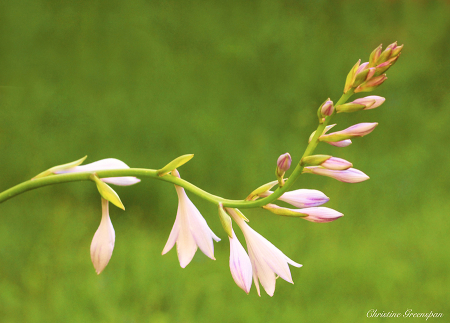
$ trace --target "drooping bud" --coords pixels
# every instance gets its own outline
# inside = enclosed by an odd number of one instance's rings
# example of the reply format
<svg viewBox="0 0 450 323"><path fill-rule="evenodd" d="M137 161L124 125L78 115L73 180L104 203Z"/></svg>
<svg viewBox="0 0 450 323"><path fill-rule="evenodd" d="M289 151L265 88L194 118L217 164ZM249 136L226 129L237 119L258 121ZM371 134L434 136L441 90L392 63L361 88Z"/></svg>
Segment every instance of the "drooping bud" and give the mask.
<svg viewBox="0 0 450 323"><path fill-rule="evenodd" d="M361 60L358 60L358 61L350 71L348 75L347 76L344 88L344 94L348 92L352 88L356 77L357 71L360 66L360 64Z"/></svg>
<svg viewBox="0 0 450 323"><path fill-rule="evenodd" d="M329 134L326 134L319 137L319 141L330 142L336 142L356 137L361 137L366 135L372 132L379 123L359 123L343 130Z"/></svg>
<svg viewBox="0 0 450 323"><path fill-rule="evenodd" d="M366 174L359 170L352 168L345 170L334 170L328 169L318 166L312 166L310 167L305 167L302 173L308 173L326 176L333 178L342 182L351 183L357 183L370 179Z"/></svg>
<svg viewBox="0 0 450 323"><path fill-rule="evenodd" d="M278 158L277 162L276 175L280 186L284 186L284 179L283 179L285 172L289 169L291 165L292 159L289 153L285 153Z"/></svg>
<svg viewBox="0 0 450 323"><path fill-rule="evenodd" d="M107 265L112 255L114 247L115 241L115 232L110 219L109 214L109 208L108 201L102 198L102 216L100 224L97 230L94 235L90 248L90 253L92 262L97 274L101 273Z"/></svg>
<svg viewBox="0 0 450 323"><path fill-rule="evenodd" d="M105 200L109 201L118 207L124 210L125 210L125 208L123 204L120 199L120 198L114 190L104 182L100 180L96 174L91 174L90 177L91 180L94 181L100 194Z"/></svg>
<svg viewBox="0 0 450 323"><path fill-rule="evenodd" d="M220 221L222 225L224 230L230 238L233 238L232 223L230 216L227 214L223 207L223 204L221 203L218 204L219 215Z"/></svg>
<svg viewBox="0 0 450 323"><path fill-rule="evenodd" d="M386 74L384 74L374 77L358 86L355 90L354 92L356 93L363 92L370 92L374 90L384 82L387 78Z"/></svg>
<svg viewBox="0 0 450 323"><path fill-rule="evenodd" d="M158 176L163 176L167 174L173 170L181 166L186 163L195 156L193 155L195 154L186 154L188 155L183 155L179 157L178 157L170 162L165 166L157 171Z"/></svg>

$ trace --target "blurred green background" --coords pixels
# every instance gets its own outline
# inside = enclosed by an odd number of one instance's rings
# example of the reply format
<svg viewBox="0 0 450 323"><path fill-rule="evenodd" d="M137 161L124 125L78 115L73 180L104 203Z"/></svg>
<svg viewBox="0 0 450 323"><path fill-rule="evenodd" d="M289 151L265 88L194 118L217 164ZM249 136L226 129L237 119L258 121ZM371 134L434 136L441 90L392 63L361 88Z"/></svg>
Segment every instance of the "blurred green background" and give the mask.
<svg viewBox="0 0 450 323"><path fill-rule="evenodd" d="M380 122L375 132L343 149L323 144L315 151L351 160L355 167L370 175L371 180L358 184L346 184L324 177L305 175L294 186L323 190L331 199L327 206L343 212L345 217L329 224L317 224L297 219L276 217L263 210L245 210L254 228L303 267L291 269L295 286L278 279L274 297L257 296L254 285L248 296L234 284L228 268L229 247L214 206L190 195L222 243L215 244L215 262L198 252L188 268L180 269L175 250L160 256L176 215L177 197L172 185L144 179L139 185L117 188L127 212L111 207L111 218L116 231L116 246L109 266L97 277L90 261L89 245L100 220L100 200L93 184L85 182L58 185L28 192L0 205L0 322L348 322L410 320L366 318L370 308L383 312L442 312L446 316L429 320L444 323L450 316L449 195L450 187L449 146L450 5L448 1L234 1L84 1L4 0L0 2L0 187L1 191L28 179L48 168L89 155L87 162L115 156L133 167L158 168L180 154L195 153L195 158L180 169L181 176L211 193L233 199L243 198L254 188L273 179L277 156L288 151L297 163L316 124L316 109L328 96L336 102L341 94L347 72L360 57L364 62L375 47L397 41L405 45L402 56L388 74L389 79L374 94L388 98L379 109L336 116L339 130L358 122Z"/></svg>

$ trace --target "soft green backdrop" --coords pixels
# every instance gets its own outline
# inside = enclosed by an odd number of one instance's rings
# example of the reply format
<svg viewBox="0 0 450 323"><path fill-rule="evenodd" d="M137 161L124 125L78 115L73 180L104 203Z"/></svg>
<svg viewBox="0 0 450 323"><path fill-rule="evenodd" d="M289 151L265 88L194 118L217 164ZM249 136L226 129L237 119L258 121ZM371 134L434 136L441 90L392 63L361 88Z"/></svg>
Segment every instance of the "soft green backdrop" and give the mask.
<svg viewBox="0 0 450 323"><path fill-rule="evenodd" d="M243 198L258 185L272 180L277 156L288 151L297 163L316 124L316 109L328 96L336 101L341 95L346 74L359 57L364 61L376 46L397 40L405 45L400 61L388 72L389 79L374 93L388 98L383 106L375 110L337 116L336 120L340 129L358 122L380 122L379 126L370 136L355 140L352 146L339 149L322 143L317 151L348 159L372 178L361 184L344 184L328 178L304 175L294 187L322 189L332 200L326 205L345 213L345 217L333 223L317 224L297 219L276 217L263 210L246 211L253 227L293 259L305 265L301 269L291 268L295 286L278 279L274 297L258 297L253 286L249 297L234 284L228 268L229 247L214 206L192 197L211 227L224 240L215 245L216 262L198 252L190 266L181 270L174 249L168 255L160 256L176 215L177 199L172 185L148 179L133 187L117 188L127 212L112 207L111 216L116 232L116 246L109 266L97 277L88 256L90 243L100 220L100 200L92 182L64 184L28 192L0 205L0 322L348 322L421 321L425 319L381 319L365 317L369 310L387 311L442 312L445 316L430 322L448 322L450 281L449 198L450 185L449 146L450 4L446 1L153 1L86 1L4 0L0 2L0 189L6 189L51 167L89 155L87 163L109 157L119 158L132 167L158 168L180 154L195 153L195 158L180 169L181 176L212 193L229 198Z"/></svg>

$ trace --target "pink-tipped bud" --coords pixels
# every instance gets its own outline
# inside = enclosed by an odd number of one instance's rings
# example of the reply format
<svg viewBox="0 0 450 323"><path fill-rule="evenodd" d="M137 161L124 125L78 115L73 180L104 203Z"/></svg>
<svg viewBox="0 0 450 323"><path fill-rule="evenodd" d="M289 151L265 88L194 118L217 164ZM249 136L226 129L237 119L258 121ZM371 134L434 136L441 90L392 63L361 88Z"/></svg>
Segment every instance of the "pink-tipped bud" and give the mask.
<svg viewBox="0 0 450 323"><path fill-rule="evenodd" d="M310 167L305 167L303 171L305 173L310 173L319 175L326 176L333 178L342 182L351 183L357 183L370 179L366 174L359 170L352 168L345 170L332 170L328 169L318 166L312 166Z"/></svg>
<svg viewBox="0 0 450 323"><path fill-rule="evenodd" d="M345 170L350 168L353 166L352 163L343 159L335 157L331 157L321 164L322 167L333 170Z"/></svg>
<svg viewBox="0 0 450 323"><path fill-rule="evenodd" d="M353 84L354 84L357 73L358 68L359 70L361 60L358 60L358 61L353 67L348 74L346 80L344 88L344 94L348 92L349 90L353 88Z"/></svg>
<svg viewBox="0 0 450 323"><path fill-rule="evenodd" d="M337 147L344 147L348 146L352 143L350 139L346 139L348 140L344 140L336 142L327 142L327 143ZM329 125L325 127L324 132L323 130L322 135L326 134L328 131L329 130L335 126L337 124L332 124L334 125ZM311 141L314 136L316 132L315 130L310 136L308 142L312 142Z"/></svg>
<svg viewBox="0 0 450 323"><path fill-rule="evenodd" d="M354 92L356 93L363 92L369 92L374 90L379 86L387 79L386 74L384 74L374 77L358 86L355 90Z"/></svg>
<svg viewBox="0 0 450 323"><path fill-rule="evenodd" d="M292 160L292 159L289 153L285 153L280 156L277 161L277 172L276 170L277 176L282 177L286 171L290 168Z"/></svg>
<svg viewBox="0 0 450 323"><path fill-rule="evenodd" d="M334 110L333 100L332 102L329 98L321 107L320 109L322 117L330 116L333 114Z"/></svg>
<svg viewBox="0 0 450 323"><path fill-rule="evenodd" d="M385 98L384 97L376 96L368 96L366 97L357 99L350 103L356 104L360 104L365 106L365 108L363 110L373 109L378 107L385 102Z"/></svg>
<svg viewBox="0 0 450 323"><path fill-rule="evenodd" d="M366 135L372 132L379 123L359 123L348 128L340 131L329 134L326 134L319 137L319 141L330 142L336 142L356 137L361 137Z"/></svg>
<svg viewBox="0 0 450 323"><path fill-rule="evenodd" d="M382 50L382 45L380 44L370 55L369 62L369 66L371 67L375 66L377 61L381 54Z"/></svg>
<svg viewBox="0 0 450 323"><path fill-rule="evenodd" d="M343 214L333 209L325 207L313 207L309 208L304 208L299 210L299 212L305 214L309 215L301 218L303 219L311 222L322 223L330 222L338 219L343 216Z"/></svg>

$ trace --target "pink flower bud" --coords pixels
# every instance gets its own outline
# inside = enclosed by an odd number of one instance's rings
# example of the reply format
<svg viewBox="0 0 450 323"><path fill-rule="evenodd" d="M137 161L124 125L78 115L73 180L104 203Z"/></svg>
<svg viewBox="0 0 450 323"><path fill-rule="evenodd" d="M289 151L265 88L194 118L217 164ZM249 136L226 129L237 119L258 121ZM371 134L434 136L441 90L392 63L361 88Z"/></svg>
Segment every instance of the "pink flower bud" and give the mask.
<svg viewBox="0 0 450 323"><path fill-rule="evenodd" d="M318 166L311 166L309 167L305 167L304 170L305 173L310 173L319 175L326 176L333 178L342 182L351 183L356 183L364 181L369 179L369 176L362 172L356 169L352 168L345 170L332 170L328 169Z"/></svg>
<svg viewBox="0 0 450 323"><path fill-rule="evenodd" d="M385 102L385 98L378 96L368 96L366 97L357 99L352 102L354 104L360 104L365 105L365 108L363 110L373 109L376 108Z"/></svg>
<svg viewBox="0 0 450 323"><path fill-rule="evenodd" d="M319 137L319 141L331 142L335 142L356 137L361 137L366 135L372 132L379 123L359 123L341 131L335 132L330 134L326 134Z"/></svg>
<svg viewBox="0 0 450 323"><path fill-rule="evenodd" d="M352 163L340 158L334 157L332 157L330 158L321 164L322 167L333 170L345 170L350 168L353 166Z"/></svg>
<svg viewBox="0 0 450 323"><path fill-rule="evenodd" d="M322 223L330 222L336 220L341 217L343 216L343 214L333 209L325 207L310 207L312 208L307 208L299 209L299 212L309 215L308 216L302 218L304 219L311 222Z"/></svg>
<svg viewBox="0 0 450 323"><path fill-rule="evenodd" d="M333 101L332 101L329 99L322 105L321 109L321 113L323 117L327 116L331 116L334 111Z"/></svg>
<svg viewBox="0 0 450 323"><path fill-rule="evenodd" d="M354 92L356 93L363 92L368 92L372 91L383 83L387 78L385 74L384 74L374 77L358 86L355 90Z"/></svg>
<svg viewBox="0 0 450 323"><path fill-rule="evenodd" d="M291 165L292 159L289 153L285 153L280 156L277 161L277 175L281 176L280 177L289 169Z"/></svg>
<svg viewBox="0 0 450 323"><path fill-rule="evenodd" d="M344 140L336 142L327 142L328 144L338 147L346 147L352 144L352 141L349 139L345 139L347 140Z"/></svg>

